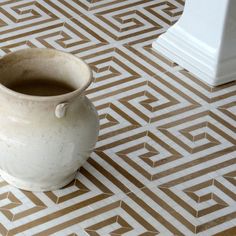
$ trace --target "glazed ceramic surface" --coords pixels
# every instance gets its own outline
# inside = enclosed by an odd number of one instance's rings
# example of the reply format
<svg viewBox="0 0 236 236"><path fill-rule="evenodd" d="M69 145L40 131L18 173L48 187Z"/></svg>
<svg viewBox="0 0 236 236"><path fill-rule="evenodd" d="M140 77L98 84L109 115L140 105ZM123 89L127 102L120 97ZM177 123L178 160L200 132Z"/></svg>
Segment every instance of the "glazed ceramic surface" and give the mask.
<svg viewBox="0 0 236 236"><path fill-rule="evenodd" d="M93 149L97 139L99 127L97 112L92 104L83 93L92 81L92 76L90 68L80 59L69 54L54 50L46 49L27 49L5 55L0 61L0 148L1 152L0 159L0 173L3 179L15 186L22 189L36 191L45 191L57 189L65 185L73 180L79 167L86 161ZM35 96L22 94L9 89L8 85L13 82L19 80L29 80L35 78L44 78L46 77L58 81L66 83L75 88L72 92L56 96Z"/></svg>
<svg viewBox="0 0 236 236"><path fill-rule="evenodd" d="M153 45L154 49L156 50L192 73L204 82L212 86L216 86L230 82L235 81L236 75L236 46L236 0L230 0L219 1L211 0L186 0L184 12L178 22L171 27L154 42ZM209 14L209 9L211 9L211 14Z"/></svg>

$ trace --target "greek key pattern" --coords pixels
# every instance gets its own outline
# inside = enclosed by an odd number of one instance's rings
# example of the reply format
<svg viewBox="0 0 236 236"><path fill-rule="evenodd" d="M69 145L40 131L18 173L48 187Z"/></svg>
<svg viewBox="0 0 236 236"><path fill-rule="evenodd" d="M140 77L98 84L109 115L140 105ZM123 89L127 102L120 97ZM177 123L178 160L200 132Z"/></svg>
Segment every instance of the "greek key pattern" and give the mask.
<svg viewBox="0 0 236 236"><path fill-rule="evenodd" d="M96 148L87 162L79 171L76 180L60 190L45 193L23 191L10 186L0 178L0 233L4 236L20 235L93 236L119 235L130 236L189 236L194 235L203 236L214 235L219 236L236 235L236 109L236 82L230 83L214 88L207 85L184 69L154 51L151 46L152 42L178 20L182 13L184 5L184 0L4 0L0 0L0 56L19 49L32 47L53 48L71 53L84 59L92 68L95 81L86 92L98 110L100 118L100 134Z"/></svg>

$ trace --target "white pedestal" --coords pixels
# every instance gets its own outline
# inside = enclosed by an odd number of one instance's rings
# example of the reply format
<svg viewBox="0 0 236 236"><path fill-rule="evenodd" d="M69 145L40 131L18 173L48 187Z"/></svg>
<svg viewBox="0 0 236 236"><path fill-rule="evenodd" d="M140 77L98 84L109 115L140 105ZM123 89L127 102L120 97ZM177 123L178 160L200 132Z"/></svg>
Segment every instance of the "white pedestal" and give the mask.
<svg viewBox="0 0 236 236"><path fill-rule="evenodd" d="M184 12L178 22L167 30L167 32L161 35L153 44L153 48L163 54L170 59L191 72L199 78L210 85L214 86L226 83L236 79L236 0L186 0Z"/></svg>

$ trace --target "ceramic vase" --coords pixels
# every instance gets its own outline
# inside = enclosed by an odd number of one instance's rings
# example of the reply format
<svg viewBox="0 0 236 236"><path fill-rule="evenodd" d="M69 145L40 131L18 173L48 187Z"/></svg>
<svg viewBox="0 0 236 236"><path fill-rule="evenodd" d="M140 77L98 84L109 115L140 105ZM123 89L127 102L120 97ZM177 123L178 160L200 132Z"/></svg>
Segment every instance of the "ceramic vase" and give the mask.
<svg viewBox="0 0 236 236"><path fill-rule="evenodd" d="M97 112L93 105L84 93L92 81L92 74L88 65L82 60L70 54L55 50L49 49L24 49L7 55L0 59L0 173L2 178L12 185L21 189L33 191L46 191L58 189L64 186L70 182L75 178L77 171L89 157L95 146L99 130L99 124ZM11 89L11 85L16 82L45 79L49 79L53 82L61 82L70 86L74 89L70 92L58 95L48 96L31 95L17 92Z"/></svg>

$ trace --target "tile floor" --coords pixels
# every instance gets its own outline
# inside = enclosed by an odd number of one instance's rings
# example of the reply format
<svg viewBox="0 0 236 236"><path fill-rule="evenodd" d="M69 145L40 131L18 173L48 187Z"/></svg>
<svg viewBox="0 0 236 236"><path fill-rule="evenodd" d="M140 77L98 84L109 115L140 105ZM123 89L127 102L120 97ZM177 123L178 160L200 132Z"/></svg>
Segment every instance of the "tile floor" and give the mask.
<svg viewBox="0 0 236 236"><path fill-rule="evenodd" d="M101 129L96 149L86 164L81 168L75 181L61 190L42 193L34 193L18 190L0 179L0 234L5 235L54 235L58 236L71 235L96 235L159 236L203 235L231 236L236 235L236 153L235 145L236 105L236 83L231 83L215 88L210 87L197 79L185 70L152 50L151 43L181 16L184 0L14 0L0 0L0 55L23 48L32 47L54 48L72 53L85 59L93 69L95 82L87 91L88 97L92 99L100 115Z"/></svg>

